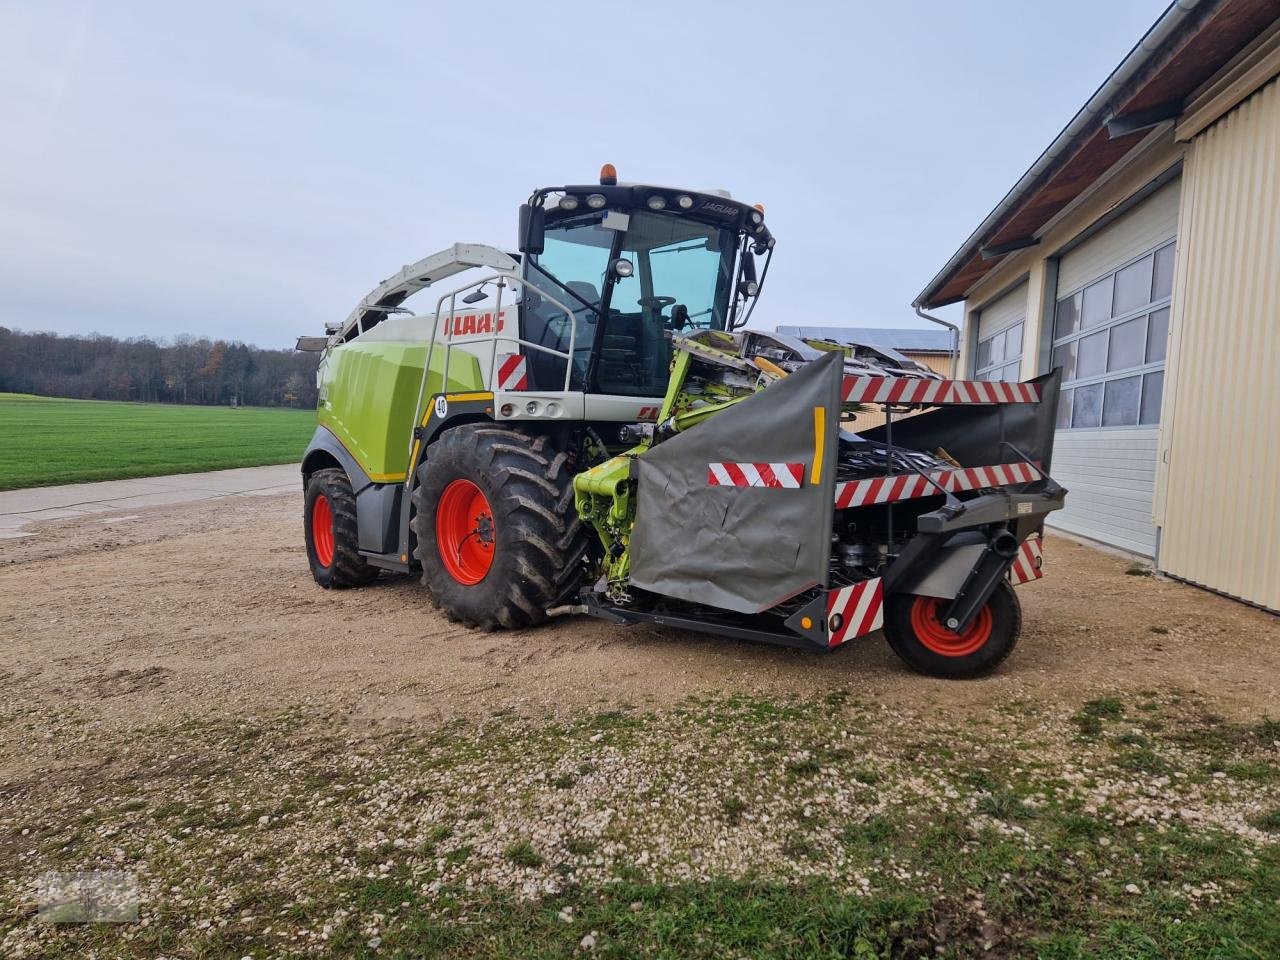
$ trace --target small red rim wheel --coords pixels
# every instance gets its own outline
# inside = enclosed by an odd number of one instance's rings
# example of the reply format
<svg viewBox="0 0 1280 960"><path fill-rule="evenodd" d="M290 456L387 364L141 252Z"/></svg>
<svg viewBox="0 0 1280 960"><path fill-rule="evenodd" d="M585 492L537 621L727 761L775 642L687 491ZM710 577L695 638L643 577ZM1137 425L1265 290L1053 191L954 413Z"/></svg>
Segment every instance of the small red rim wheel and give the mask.
<svg viewBox="0 0 1280 960"><path fill-rule="evenodd" d="M950 601L930 597L916 596L910 611L910 619L912 630L919 641L926 649L941 656L960 657L971 655L986 645L992 635L993 617L989 603L984 605L965 630L961 634L951 630L944 625L941 619L943 611Z"/></svg>
<svg viewBox="0 0 1280 960"><path fill-rule="evenodd" d="M313 544L317 561L324 567L332 567L334 555L334 538L332 509L328 497L323 494L315 497L312 505L311 518Z"/></svg>
<svg viewBox="0 0 1280 960"><path fill-rule="evenodd" d="M437 504L435 529L437 546L442 563L451 577L459 583L470 586L483 580L492 566L496 539L496 528L491 507L487 498L475 483L467 479L458 479L451 482L442 493Z"/></svg>

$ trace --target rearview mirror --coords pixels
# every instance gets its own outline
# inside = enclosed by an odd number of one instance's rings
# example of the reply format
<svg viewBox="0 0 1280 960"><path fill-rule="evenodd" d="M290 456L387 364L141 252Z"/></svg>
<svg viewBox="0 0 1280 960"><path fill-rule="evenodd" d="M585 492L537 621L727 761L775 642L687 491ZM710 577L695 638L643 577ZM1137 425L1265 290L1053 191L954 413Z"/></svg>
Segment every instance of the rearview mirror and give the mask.
<svg viewBox="0 0 1280 960"><path fill-rule="evenodd" d="M518 248L521 253L537 255L542 253L544 249L545 221L545 212L543 207L526 204L521 205L519 212L519 239Z"/></svg>
<svg viewBox="0 0 1280 960"><path fill-rule="evenodd" d="M328 345L328 337L318 336L302 336L297 338L296 350L304 352L320 352L326 349Z"/></svg>

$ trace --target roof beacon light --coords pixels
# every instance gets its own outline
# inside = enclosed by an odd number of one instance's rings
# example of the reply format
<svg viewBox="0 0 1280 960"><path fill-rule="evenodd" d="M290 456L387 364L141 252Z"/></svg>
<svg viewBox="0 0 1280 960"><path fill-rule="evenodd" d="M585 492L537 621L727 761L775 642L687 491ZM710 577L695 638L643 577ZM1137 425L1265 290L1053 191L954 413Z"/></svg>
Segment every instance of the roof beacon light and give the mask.
<svg viewBox="0 0 1280 960"><path fill-rule="evenodd" d="M682 209L689 210L693 205L693 198L687 195L682 195L677 198L677 205Z"/></svg>
<svg viewBox="0 0 1280 960"><path fill-rule="evenodd" d="M662 195L653 195L647 198L647 206L652 210L658 211L664 209L668 203Z"/></svg>
<svg viewBox="0 0 1280 960"><path fill-rule="evenodd" d="M601 185L608 186L616 185L618 181L618 177L616 169L612 163L604 163L601 168L599 181Z"/></svg>

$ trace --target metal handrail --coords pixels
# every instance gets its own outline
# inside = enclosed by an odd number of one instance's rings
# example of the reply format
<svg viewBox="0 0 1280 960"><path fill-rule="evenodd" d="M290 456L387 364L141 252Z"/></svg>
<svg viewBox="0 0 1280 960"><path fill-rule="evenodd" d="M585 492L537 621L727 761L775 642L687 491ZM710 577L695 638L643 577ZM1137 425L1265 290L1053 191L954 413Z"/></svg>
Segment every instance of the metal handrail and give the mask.
<svg viewBox="0 0 1280 960"><path fill-rule="evenodd" d="M451 350L454 345L503 340L564 359L566 364L564 391L569 390L572 379L577 327L573 312L565 303L538 288L538 294L564 313L568 322L570 335L567 353L522 339L519 335L518 313L514 334L499 333L496 329L488 333L463 335L459 338L453 337L452 326L446 336L443 381L442 386L447 386L451 365ZM508 283L527 285L523 277L514 271L497 270L493 273L441 296L438 300L415 408L415 418L410 433L409 447L411 455L414 441L413 432L422 419L426 384L440 329L440 322L445 301L449 301L449 317L455 316L458 294L497 280L498 293L494 309L495 321L502 309L502 293ZM496 348L491 355L488 382L491 388L496 384L497 354Z"/></svg>

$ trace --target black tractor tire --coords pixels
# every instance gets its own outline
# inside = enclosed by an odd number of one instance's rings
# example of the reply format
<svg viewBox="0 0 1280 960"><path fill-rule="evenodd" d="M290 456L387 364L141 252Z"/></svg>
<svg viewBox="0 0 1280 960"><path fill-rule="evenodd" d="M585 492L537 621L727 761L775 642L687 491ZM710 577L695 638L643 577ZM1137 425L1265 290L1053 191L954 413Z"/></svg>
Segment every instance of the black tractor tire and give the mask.
<svg viewBox="0 0 1280 960"><path fill-rule="evenodd" d="M892 649L912 669L930 676L952 679L972 678L991 672L1005 660L1015 647L1021 631L1021 608L1017 595L1008 580L1002 580L963 635L949 630L938 619L951 601L908 594L892 594L887 598L884 625L885 635Z"/></svg>
<svg viewBox="0 0 1280 960"><path fill-rule="evenodd" d="M379 571L359 555L355 497L345 471L335 468L326 468L313 472L306 483L304 505L304 526L306 550L313 577L318 584L327 589L343 589L366 584L377 578ZM317 521L324 522L327 504L328 533L316 527Z"/></svg>
<svg viewBox="0 0 1280 960"><path fill-rule="evenodd" d="M513 430L479 423L450 429L428 449L426 461L417 469L412 528L416 537L415 556L422 568L422 580L434 602L451 620L484 630L525 628L545 621L547 609L575 598L585 578L589 535L576 513L568 454L555 449L547 437L527 435ZM487 513L477 513L476 537L484 542L489 566L477 582L461 582L442 558L440 530L448 530L449 518L437 510L446 491L457 481L467 481L483 493ZM473 578L480 568L461 571Z"/></svg>

